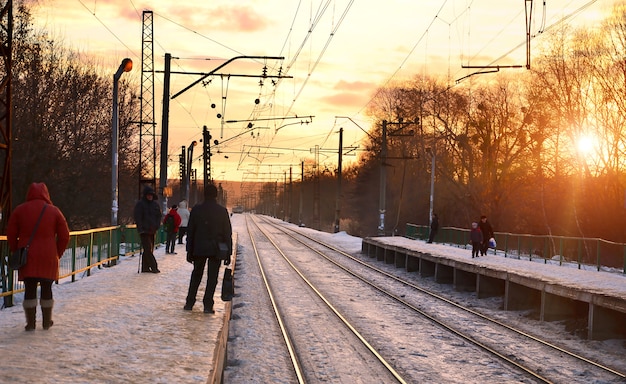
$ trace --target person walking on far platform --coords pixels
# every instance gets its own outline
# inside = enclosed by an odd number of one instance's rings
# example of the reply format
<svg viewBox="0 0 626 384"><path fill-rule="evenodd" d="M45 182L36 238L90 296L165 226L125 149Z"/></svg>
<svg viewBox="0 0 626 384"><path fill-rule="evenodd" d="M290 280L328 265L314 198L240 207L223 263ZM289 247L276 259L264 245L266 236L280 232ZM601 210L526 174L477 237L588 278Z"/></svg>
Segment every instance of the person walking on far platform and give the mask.
<svg viewBox="0 0 626 384"><path fill-rule="evenodd" d="M157 201L158 197L152 187L146 186L143 191L143 196L136 204L134 208L134 217L137 229L140 236L142 250L141 259L141 272L159 273L158 265L153 253L155 242L155 235L160 226L161 220L161 211Z"/></svg>
<svg viewBox="0 0 626 384"><path fill-rule="evenodd" d="M491 225L488 221L486 215L481 215L479 226L482 233L483 238L481 251L481 255L486 255L487 251L489 247L489 240L494 237L494 231Z"/></svg>
<svg viewBox="0 0 626 384"><path fill-rule="evenodd" d="M470 231L470 239L472 246L472 258L478 257L480 252L482 254L483 235L477 223L473 221L472 227Z"/></svg>
<svg viewBox="0 0 626 384"><path fill-rule="evenodd" d="M230 256L232 252L232 230L229 213L226 208L217 203L217 189L214 184L209 184L204 193L204 202L193 207L191 211L188 226L186 249L187 249L187 261L193 264L193 268L184 310L191 311L196 301L197 292L203 276L205 266L208 262L206 286L203 299L204 313L214 313L214 295L217 283L221 261L219 257L219 242L226 243L228 248L228 258L224 261L224 265L230 265Z"/></svg>

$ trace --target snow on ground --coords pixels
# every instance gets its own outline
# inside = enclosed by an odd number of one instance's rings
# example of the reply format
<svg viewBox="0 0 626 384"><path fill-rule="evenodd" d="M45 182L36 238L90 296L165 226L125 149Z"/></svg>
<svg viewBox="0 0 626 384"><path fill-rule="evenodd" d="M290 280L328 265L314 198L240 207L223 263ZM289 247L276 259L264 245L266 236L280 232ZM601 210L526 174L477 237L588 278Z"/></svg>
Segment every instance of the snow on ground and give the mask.
<svg viewBox="0 0 626 384"><path fill-rule="evenodd" d="M47 331L41 330L41 315L38 311L38 327L35 332L25 332L21 293L15 297L16 306L0 310L0 382L27 383L203 383L207 380L217 335L223 320L224 306L219 297L221 278L216 293L215 315L205 315L199 302L191 313L182 310L192 267L185 260L184 245L176 245L177 255L165 255L163 245L155 251L161 274L137 274L138 257L125 257L114 267L94 270L93 274L74 283L62 283L53 287L55 302L53 327ZM578 286L589 285L626 297L626 278L623 274L580 270L490 255L473 261L480 264L512 268L525 274L546 274L546 279L567 281ZM351 253L359 253L362 240L342 232L335 234L322 233L306 228L299 228ZM412 247L455 258L470 259L470 250L400 238L393 238ZM253 296L259 293L246 291L246 279L237 280L237 271L245 266L238 263L235 273L235 298L233 302L233 319L246 318L245 307L237 304L247 295ZM262 349L249 351L250 359L260 365L272 360L271 352ZM245 235L245 215L233 215L233 230ZM255 260L251 247L240 247L237 252L244 252L242 259ZM251 382L262 382L270 377L255 377ZM255 324L252 320L251 326L264 328L264 324ZM204 281L198 296L202 296ZM231 366L227 370L236 370L237 366ZM240 344L231 348L241 348Z"/></svg>

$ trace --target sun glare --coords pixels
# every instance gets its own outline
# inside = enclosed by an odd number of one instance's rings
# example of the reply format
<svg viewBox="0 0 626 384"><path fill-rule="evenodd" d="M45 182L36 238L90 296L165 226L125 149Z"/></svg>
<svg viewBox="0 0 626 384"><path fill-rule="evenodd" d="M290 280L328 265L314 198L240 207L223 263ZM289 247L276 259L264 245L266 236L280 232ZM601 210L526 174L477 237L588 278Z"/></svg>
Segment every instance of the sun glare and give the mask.
<svg viewBox="0 0 626 384"><path fill-rule="evenodd" d="M593 151L596 146L596 139L594 136L586 134L587 135L582 135L578 140L578 145L577 143L578 151L582 154L589 154Z"/></svg>

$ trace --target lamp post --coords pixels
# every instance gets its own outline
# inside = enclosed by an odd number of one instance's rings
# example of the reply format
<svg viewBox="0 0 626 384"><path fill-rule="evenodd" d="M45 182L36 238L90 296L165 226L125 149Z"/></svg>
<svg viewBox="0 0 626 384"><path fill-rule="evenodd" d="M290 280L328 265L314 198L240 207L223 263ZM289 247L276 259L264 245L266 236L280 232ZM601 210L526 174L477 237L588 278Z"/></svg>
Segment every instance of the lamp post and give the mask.
<svg viewBox="0 0 626 384"><path fill-rule="evenodd" d="M112 227L118 225L118 218L117 214L119 209L118 200L118 155L119 133L119 122L118 99L118 81L123 73L131 71L133 63L129 57L122 60L122 61L117 71L113 76L112 119L112 200L111 223Z"/></svg>

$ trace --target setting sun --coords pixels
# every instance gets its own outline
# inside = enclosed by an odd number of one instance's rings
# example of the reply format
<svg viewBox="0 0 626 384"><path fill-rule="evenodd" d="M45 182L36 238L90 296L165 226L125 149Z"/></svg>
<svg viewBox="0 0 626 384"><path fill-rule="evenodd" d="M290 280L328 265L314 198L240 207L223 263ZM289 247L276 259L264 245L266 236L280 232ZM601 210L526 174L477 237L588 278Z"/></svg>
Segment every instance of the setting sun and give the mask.
<svg viewBox="0 0 626 384"><path fill-rule="evenodd" d="M577 145L578 151L582 154L589 154L593 151L597 144L597 138L594 136L589 134L585 134L580 137L579 137Z"/></svg>

